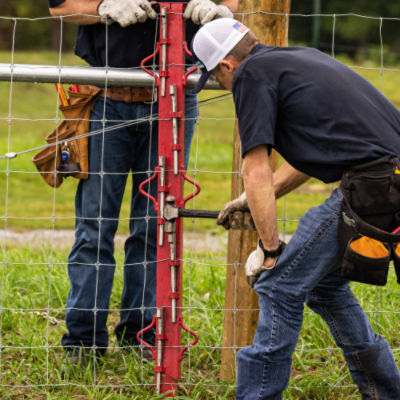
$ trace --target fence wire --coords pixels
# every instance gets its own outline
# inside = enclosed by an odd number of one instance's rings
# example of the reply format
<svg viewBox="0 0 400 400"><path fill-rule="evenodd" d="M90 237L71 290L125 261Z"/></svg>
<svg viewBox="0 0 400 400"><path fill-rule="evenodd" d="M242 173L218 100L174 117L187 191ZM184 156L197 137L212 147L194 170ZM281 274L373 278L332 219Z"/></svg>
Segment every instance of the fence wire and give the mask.
<svg viewBox="0 0 400 400"><path fill-rule="evenodd" d="M74 215L74 198L77 182L69 177L58 190L47 187L31 162L32 153L44 149L44 136L55 128L62 119L58 96L51 85L14 82L12 65L34 56L20 52L15 47L15 39L21 22L39 23L51 17L36 18L0 17L12 26L9 82L0 84L0 220L3 226L0 232L1 257L0 298L0 394L5 398L22 397L41 398L44 389L50 393L100 397L110 393L137 398L151 398L154 381L153 364L143 361L141 350L128 352L119 345L112 332L119 319L124 267L144 267L144 279L147 269L148 229L145 235L143 260L136 263L124 263L124 245L128 245L129 225L144 219L148 222L156 217L149 214L149 200L145 218L129 212L131 181L126 188L115 241L115 264L102 261L101 225L116 220L100 213L95 219L99 224L97 246L94 308L80 308L94 313L94 325L99 312L109 312L107 326L110 336L108 350L101 363L95 362L82 370L63 371L64 353L60 340L66 331L64 321L68 288L68 254L73 242L75 221L91 219ZM184 252L183 316L186 326L200 334L200 341L185 354L182 366L182 390L185 395L208 399L234 398L235 382L219 380L224 318L225 312L254 312L250 309L225 307L225 276L227 268L239 269L244 266L237 262L226 264L227 235L211 221L193 220L185 221ZM230 184L232 176L241 172L231 170L234 114L231 95L205 91L201 96L187 175L202 186L202 192L190 202L189 208L220 209L230 198ZM332 393L343 399L358 398L355 387L346 371L342 356L319 317L306 310L302 333L294 357L293 372L286 398L298 398L300 394L312 396L310 378L320 377L324 384L323 394ZM331 56L343 60L336 35L337 24L349 17L366 20L373 19L379 23L380 63L372 64L367 60L360 65L344 60L351 67L371 81L399 107L400 99L392 87L397 81L400 86L400 68L396 65L384 65L384 55L386 51L383 35L386 20L400 22L400 18L373 17L355 14L272 14L285 16L292 26L298 18L328 18L332 20ZM354 284L353 288L377 332L382 334L390 341L396 360L400 360L400 349L396 334L400 325L398 321L398 290L392 270L390 281L386 288L375 288ZM289 241L303 211L322 202L331 192L332 186L312 181L278 202L280 235ZM105 135L111 135L118 129L149 123L152 135L158 116L152 107L147 118L106 121L107 102L103 102L102 129L86 133L87 137L101 136L104 145ZM109 308L98 307L97 300L101 268L116 268ZM61 34L58 55L42 55L41 63L56 63L60 68L80 61L63 51ZM102 183L106 175L125 175L133 179L141 174L153 175L150 160L146 170L118 173L106 171L102 154L101 170L89 174L98 175ZM144 329L145 298L142 290L140 310ZM191 342L191 337L183 332L182 342L187 345ZM264 11L239 14L239 20ZM99 204L103 203L103 190L99 190ZM61 33L66 22L60 17ZM295 44L289 29L289 43ZM189 194L193 189L187 184L185 191ZM117 123L111 127L106 127L106 122ZM88 348L95 353L96 345ZM232 334L235 339L238 334L235 329ZM240 349L234 346L235 353Z"/></svg>

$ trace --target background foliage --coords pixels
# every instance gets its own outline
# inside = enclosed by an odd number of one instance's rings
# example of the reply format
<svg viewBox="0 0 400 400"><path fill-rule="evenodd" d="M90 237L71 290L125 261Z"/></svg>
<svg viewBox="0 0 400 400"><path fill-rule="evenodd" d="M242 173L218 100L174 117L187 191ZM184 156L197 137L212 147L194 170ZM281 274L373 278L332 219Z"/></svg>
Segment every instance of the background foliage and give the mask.
<svg viewBox="0 0 400 400"><path fill-rule="evenodd" d="M46 186L35 170L29 153L12 160L0 162L0 223L7 236L0 242L0 343L0 399L52 399L161 399L152 395L153 366L121 351L112 335L109 349L102 364L81 370L70 370L62 377L63 352L60 346L60 337L65 331L64 316L67 293L69 288L66 265L69 249L68 232L72 232L74 221L74 197L77 181L70 178L56 191ZM235 382L219 380L225 299L226 253L226 233L212 221L185 221L185 235L184 298L184 321L200 334L200 342L184 356L181 399L221 400L234 398ZM350 377L342 356L321 319L306 308L303 326L294 357L290 385L284 396L284 400L355 400L360 398ZM232 147L234 115L232 101L229 97L225 101L200 106L200 121L196 129L188 175L202 184L202 191L188 207L218 209L229 199L232 158ZM337 58L363 75L400 108L400 64L396 61L400 47L398 34L400 21L384 21L382 28L385 64L390 62L395 68L380 70L380 20L348 16L336 18L335 47ZM21 151L44 143L44 137L55 128L57 111L57 95L53 85L0 82L0 156L9 151ZM57 65L59 61L59 21L48 18L47 1L0 0L0 58L0 62L10 62L14 22L13 17L29 18L17 21L14 63ZM389 283L384 289L355 284L351 286L368 314L374 329L390 341L398 365L400 361L398 286L391 267ZM312 180L279 202L278 211L281 232L292 233L301 214L307 209L322 202L330 193L332 186ZM400 17L400 4L394 1L324 0L320 11L325 14L352 13L380 17ZM118 312L123 284L123 243L116 240L117 265L108 323L110 334L119 318ZM313 16L292 16L290 20L290 41L309 45L312 41ZM72 54L75 26L65 24L63 34L62 65L81 65L82 61ZM331 52L333 20L332 16L320 18L319 47ZM121 212L119 236L125 238L129 229L129 186ZM309 14L313 13L313 0L292 0L292 13ZM42 240L28 239L31 232L40 231L61 232L61 239ZM219 96L221 92L203 91L200 101ZM219 246L209 249L204 243L208 235ZM25 234L23 244L13 238ZM47 17L41 21L30 21L34 17Z"/></svg>
<svg viewBox="0 0 400 400"><path fill-rule="evenodd" d="M15 38L15 50L38 50L51 49L57 51L59 50L60 27L61 25L60 20L51 18L47 6L47 1L17 0L19 1L0 0L0 49L5 50L11 49L12 45L13 32L15 27L15 22L11 17L26 18L26 20L18 20ZM76 26L69 24L63 24L63 50L72 51L76 29ZM47 18L39 24L30 20L34 18Z"/></svg>
<svg viewBox="0 0 400 400"><path fill-rule="evenodd" d="M400 2L380 0L371 1L359 0L291 0L291 13L309 15L298 17L292 16L290 22L290 35L293 41L303 43L307 45L316 44L312 42L314 17L308 16L314 13L316 2L321 2L320 9L322 14L340 14L355 13L371 17L400 18ZM380 19L359 18L355 17L338 18L335 30L335 38L341 52L345 52L351 55L364 54L370 51L370 45L379 46L380 42L379 29ZM15 40L15 48L19 50L59 49L60 20L49 19L40 24L36 24L30 20L18 21L19 26ZM28 18L49 17L47 2L43 1L20 0L16 1L0 0L0 17L24 17ZM400 49L399 20L385 20L383 25L382 34L385 45L396 54L396 58L400 58ZM322 49L329 49L332 39L332 16L319 18L320 25L318 47ZM14 23L12 19L0 18L0 50L10 49ZM63 42L64 50L69 51L73 50L73 45L76 27L65 23L63 29Z"/></svg>
<svg viewBox="0 0 400 400"><path fill-rule="evenodd" d="M379 26L380 24L380 19L360 18L355 16L347 18L337 18L335 29L335 37L342 47L343 52L355 54L359 51L365 51L368 46L380 44ZM334 14L338 15L351 13L371 17L396 18L400 18L400 2L396 1L374 0L376 1L354 0L350 1L346 0L322 0L320 6L320 14ZM296 41L302 41L308 45L311 44L312 32L312 22L310 18L291 17L290 33L292 38L296 38ZM400 20L395 20L391 21L385 20L383 24L382 34L384 43L394 52L400 53L400 36L398 36ZM330 47L330 43L332 39L333 20L331 16L319 18L321 26L319 47L323 49ZM310 14L314 13L314 3L321 0L291 0L291 13Z"/></svg>

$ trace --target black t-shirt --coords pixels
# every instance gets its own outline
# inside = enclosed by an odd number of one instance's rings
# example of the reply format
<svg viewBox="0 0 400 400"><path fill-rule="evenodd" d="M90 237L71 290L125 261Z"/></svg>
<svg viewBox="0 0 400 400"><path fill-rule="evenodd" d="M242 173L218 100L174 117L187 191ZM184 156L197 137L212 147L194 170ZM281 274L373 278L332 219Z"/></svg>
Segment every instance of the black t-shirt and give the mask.
<svg viewBox="0 0 400 400"><path fill-rule="evenodd" d="M114 23L108 26L108 37L106 37L106 26L100 23L78 27L75 46L75 53L90 65L97 67L105 67L108 60L108 67L125 68L138 67L143 59L153 53L155 49L155 41L158 41L158 31L156 35L156 21L149 19L143 23L139 23L122 28L118 23ZM186 23L186 41L190 43L199 26L188 20ZM48 0L49 8L58 6L66 0ZM108 56L106 61L106 50L108 47ZM185 61L191 63L190 58ZM156 61L158 64L158 57Z"/></svg>
<svg viewBox="0 0 400 400"><path fill-rule="evenodd" d="M250 54L238 68L233 78L233 94L238 117L243 156L250 150L259 145L266 145L270 148L274 148L294 167L304 173L327 182L338 181L347 167L387 155L400 156L400 111L366 80L358 74L334 59L315 49L298 47L270 47L260 44L253 48Z"/></svg>

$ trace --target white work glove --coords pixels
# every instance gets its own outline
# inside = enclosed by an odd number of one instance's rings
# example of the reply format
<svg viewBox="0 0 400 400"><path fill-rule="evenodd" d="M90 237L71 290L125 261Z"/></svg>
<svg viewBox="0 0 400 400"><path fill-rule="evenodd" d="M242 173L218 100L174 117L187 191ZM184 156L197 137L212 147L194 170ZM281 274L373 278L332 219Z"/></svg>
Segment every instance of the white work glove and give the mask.
<svg viewBox="0 0 400 400"><path fill-rule="evenodd" d="M272 258L269 260L274 261L270 264L271 266L269 268L264 265L265 258L263 250L260 247L258 242L256 250L251 253L248 258L245 266L247 282L252 289L261 273L266 270L270 270L274 268L276 264L277 258L274 259ZM287 243L281 242L282 248L284 249Z"/></svg>
<svg viewBox="0 0 400 400"><path fill-rule="evenodd" d="M191 19L196 24L204 24L214 19L219 18L233 18L233 13L227 6L215 4L212 0L191 0L187 5L183 15L187 19Z"/></svg>
<svg viewBox="0 0 400 400"><path fill-rule="evenodd" d="M145 0L103 0L98 7L98 12L103 22L108 24L110 20L117 22L123 27L139 22L141 23L145 22L147 18L156 19L157 15L149 1Z"/></svg>
<svg viewBox="0 0 400 400"><path fill-rule="evenodd" d="M217 219L217 224L224 226L225 229L246 230L256 230L248 205L246 194L244 191L239 198L229 201L220 212Z"/></svg>

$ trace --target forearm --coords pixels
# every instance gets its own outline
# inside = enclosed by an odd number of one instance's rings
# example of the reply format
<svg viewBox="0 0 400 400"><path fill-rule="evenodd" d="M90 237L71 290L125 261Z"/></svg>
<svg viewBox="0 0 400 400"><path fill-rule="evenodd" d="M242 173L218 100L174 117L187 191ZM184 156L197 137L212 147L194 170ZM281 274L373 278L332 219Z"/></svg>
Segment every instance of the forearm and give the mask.
<svg viewBox="0 0 400 400"><path fill-rule="evenodd" d="M62 16L68 16L63 19L67 22L82 25L87 25L94 24L100 22L100 18L97 10L101 0L87 0L83 1L77 0L66 0L58 6L49 9L51 15L59 17Z"/></svg>
<svg viewBox="0 0 400 400"><path fill-rule="evenodd" d="M238 0L225 0L220 3L220 5L224 5L228 7L233 13L236 13L238 10Z"/></svg>
<svg viewBox="0 0 400 400"><path fill-rule="evenodd" d="M276 199L280 198L298 187L307 181L310 177L292 167L289 163L285 162L273 175L273 182L275 193Z"/></svg>
<svg viewBox="0 0 400 400"><path fill-rule="evenodd" d="M279 240L277 224L275 191L273 183L273 176L270 165L267 150L263 145L254 149L244 158L242 171L243 175L245 189L250 210L259 235L263 244L265 249L272 250L277 248L279 244Z"/></svg>

